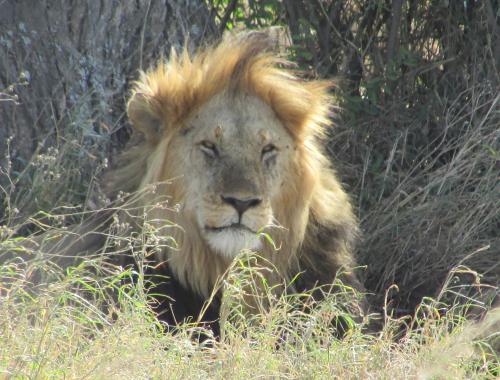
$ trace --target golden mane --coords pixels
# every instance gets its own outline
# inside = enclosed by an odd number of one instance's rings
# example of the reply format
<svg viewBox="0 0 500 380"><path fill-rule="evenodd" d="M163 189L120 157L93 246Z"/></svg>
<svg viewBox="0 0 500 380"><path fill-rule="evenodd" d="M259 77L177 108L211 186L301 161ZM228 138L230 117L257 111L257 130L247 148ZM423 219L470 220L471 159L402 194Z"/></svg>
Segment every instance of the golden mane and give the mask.
<svg viewBox="0 0 500 380"><path fill-rule="evenodd" d="M152 70L141 73L139 80L135 82L131 99L137 94L145 95L150 101L144 105L157 114L171 127L177 128L182 126L181 122L192 110L201 105L216 94L228 89L235 91L245 91L256 95L269 104L294 138L301 141L311 135L321 135L329 121L330 97L327 90L333 83L325 80L305 82L278 66L290 66L289 62L270 52L271 44L269 37L262 33L255 32L242 35L229 35L219 44L203 48L191 56L186 48L179 54L173 49L169 61L162 61ZM129 112L133 122L135 114Z"/></svg>
<svg viewBox="0 0 500 380"><path fill-rule="evenodd" d="M128 115L134 127L144 134L146 141L125 154L119 166L107 179L109 189L125 188L129 191L140 190L150 184L177 178L172 184L159 186L159 192L177 201L184 201L185 181L189 181L189 173L182 173L176 162L180 157L174 157L169 142L173 134L184 126L183 121L196 109L212 97L224 91L244 92L256 95L270 106L296 143L298 154L290 173L286 173L287 187L273 206L277 218L284 228L274 232L273 238L282 244L279 253L266 246L262 254L278 268L281 277L287 278L292 272L301 271L301 262L318 272L318 282L331 282L337 270L352 267L352 244L357 231L357 224L348 199L320 146L325 130L330 124L329 113L332 100L328 92L332 82L322 80L304 81L285 68L291 64L271 52L272 41L263 33L254 32L241 35L229 35L218 44L201 49L191 56L186 48L179 54L173 51L169 60L160 62L156 68L140 74L140 78L134 85L128 107ZM210 251L197 228L182 215L158 210L151 211L147 218L151 220L171 220L181 227L168 230L169 234L178 242L180 249L164 251L157 257L161 261L166 261L182 284L207 297L218 277L222 275L229 264L227 259ZM352 281L358 283L353 275Z"/></svg>

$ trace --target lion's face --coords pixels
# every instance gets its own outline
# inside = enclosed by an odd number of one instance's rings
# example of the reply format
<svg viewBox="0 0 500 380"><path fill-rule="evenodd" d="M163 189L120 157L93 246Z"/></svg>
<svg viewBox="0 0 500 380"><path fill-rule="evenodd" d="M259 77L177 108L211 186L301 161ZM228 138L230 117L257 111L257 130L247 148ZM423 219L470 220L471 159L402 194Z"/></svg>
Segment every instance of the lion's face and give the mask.
<svg viewBox="0 0 500 380"><path fill-rule="evenodd" d="M294 149L293 141L270 107L256 96L244 94L233 96L224 93L216 96L196 110L184 123L183 127L177 136L172 139L171 147L184 155L182 172L189 173L189 178L184 178L186 186L185 201L185 212L195 221L202 235L212 250L227 257L233 257L245 248L257 250L262 245L259 233L265 226L280 223L273 218L273 201L286 185L284 174L289 172L289 165L293 159Z"/></svg>

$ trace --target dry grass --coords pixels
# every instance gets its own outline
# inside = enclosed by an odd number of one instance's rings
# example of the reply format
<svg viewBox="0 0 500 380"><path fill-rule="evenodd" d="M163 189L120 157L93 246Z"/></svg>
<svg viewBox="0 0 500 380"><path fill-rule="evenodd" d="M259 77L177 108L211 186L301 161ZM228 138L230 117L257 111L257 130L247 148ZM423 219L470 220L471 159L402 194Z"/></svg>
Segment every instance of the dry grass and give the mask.
<svg viewBox="0 0 500 380"><path fill-rule="evenodd" d="M451 106L439 111L439 115L428 115L441 120L441 126L425 132L420 120L408 110L400 112L400 125L394 128L387 126L389 115L356 119L360 124L354 126L352 120L345 126L338 126L339 135L334 138L330 149L339 159L340 165L347 165L343 169L357 199L365 239L360 246L360 262L367 265L366 286L377 295L377 304L381 305L387 289L394 284L399 288L390 292L391 307L399 314L411 313L424 296L438 297L451 268L466 266L468 270L457 270L453 283L469 295L490 294L482 300L490 303L497 293L500 282L500 198L500 95L486 82L465 90L449 102ZM493 288L481 290L476 286L478 282L491 284Z"/></svg>
<svg viewBox="0 0 500 380"><path fill-rule="evenodd" d="M486 311L488 307L480 300L460 291L468 288L453 283L454 275L465 268L457 268L449 274L437 299L424 298L414 316L394 317L386 302L383 327L375 333L367 333L362 324L350 321L351 329L343 340L336 339L331 324L331 317L343 312L342 307L353 295L351 289L329 296L311 311L305 312L301 306L305 296L277 295L259 284L265 306L254 316L243 315L241 306L245 301L245 292L252 288L253 281L260 278L244 254L238 259L224 284L225 290L221 316L223 327L220 341L209 340L200 345L192 339L199 332L198 328L186 325L174 332L165 332L149 307L152 301L147 297L148 279L143 277L143 242L151 238L149 230L124 238L117 226L107 233L107 252L120 254L120 246L126 246L139 262L137 266L129 269L112 264L102 255L89 256L69 267L61 268L56 255L43 255L44 247L54 237L72 236L73 232L60 225L61 215L43 213L43 222L35 218L29 220L29 224L49 229L44 239L30 237L38 246L30 244L11 233L2 240L0 251L4 251L0 268L0 375L6 378L159 378L179 379L204 378L224 379L257 378L309 379L338 378L445 379L494 378L499 375L500 309ZM476 311L476 321L466 320L472 309ZM78 220L78 212L63 216ZM443 303L450 294L455 303ZM6 249L17 254L7 257Z"/></svg>
<svg viewBox="0 0 500 380"><path fill-rule="evenodd" d="M2 286L0 294L0 375L9 378L215 378L281 378L285 379L308 378L376 378L495 378L500 370L498 359L491 345L499 340L500 315L498 309L491 311L481 322L467 322L464 317L464 307L455 307L442 314L437 301L427 300L421 306L421 316L411 320L386 317L384 328L376 334L368 335L356 324L344 340L333 339L328 317L340 302L332 295L312 313L302 313L293 297L276 297L269 293L274 302L270 309L252 317L246 317L239 313L240 296L248 278L246 270L234 271L224 299L224 325L222 341L197 344L190 338L197 330L185 325L174 334L163 332L148 305L140 275L93 259L65 271L54 271L48 263L39 262L38 270L48 270L58 276L35 287L29 283L32 267L16 260L1 267ZM401 337L401 327L409 322L412 327Z"/></svg>

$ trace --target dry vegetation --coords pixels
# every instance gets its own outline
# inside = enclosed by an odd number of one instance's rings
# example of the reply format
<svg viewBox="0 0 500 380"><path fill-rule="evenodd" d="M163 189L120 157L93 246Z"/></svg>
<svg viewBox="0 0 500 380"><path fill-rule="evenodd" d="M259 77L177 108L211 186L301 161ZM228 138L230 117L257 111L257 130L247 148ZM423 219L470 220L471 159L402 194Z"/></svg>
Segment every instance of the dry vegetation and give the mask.
<svg viewBox="0 0 500 380"><path fill-rule="evenodd" d="M342 341L334 339L328 326L329 316L337 312L338 299L332 296L311 313L303 313L292 296L273 300L273 307L252 319L238 315L239 291L247 279L247 270L236 270L225 295L225 323L222 341L198 345L190 338L197 330L186 325L175 334L165 333L149 308L148 281L139 270L112 265L99 254L64 270L32 244L28 250L24 238L50 228L53 236L70 234L65 226L80 222L83 215L100 203L95 181L107 164L105 158L95 154L92 174L79 178L79 169L90 166L87 153L95 152L92 138L68 126L56 147L41 146L23 171L14 171L8 151L0 173L2 216L0 220L0 248L17 254L0 256L0 377L17 378L354 378L420 378L424 379L493 378L500 376L500 321L498 293L500 274L500 101L498 4L493 1L338 1L248 1L246 7L236 6L233 1L209 2L222 27L243 24L251 27L280 24L289 26L294 44L290 52L303 70L325 76L341 75L337 96L342 109L328 148L355 201L363 227L363 240L359 248L360 262L366 266L366 283L375 311L379 313L380 329L371 335L353 322L352 332ZM144 235L125 242L137 251L135 257L142 261ZM115 230L107 235L108 252L113 252L113 240L124 239Z"/></svg>
<svg viewBox="0 0 500 380"><path fill-rule="evenodd" d="M498 310L490 312L481 322L468 322L464 317L469 305L452 307L443 313L441 303L428 299L421 304L415 318L395 319L386 314L384 328L375 334L368 334L353 322L349 334L342 340L334 339L329 318L338 312L344 294L329 297L312 313L303 312L296 298L288 296L276 298L269 292L273 307L249 319L239 314L242 290L247 288L252 274L243 255L237 262L227 282L222 315L224 321L221 340L197 343L192 339L199 331L196 327L184 326L174 333L164 331L152 312L145 292L149 281L139 273L107 264L100 257L92 258L64 271L40 257L40 251L35 249L30 260L13 259L1 267L2 284L0 310L0 368L2 375L8 378L227 378L375 378L496 378L499 368L494 344L498 345L500 318ZM35 272L42 272L43 281L29 282ZM11 239L8 244L21 247L19 240Z"/></svg>

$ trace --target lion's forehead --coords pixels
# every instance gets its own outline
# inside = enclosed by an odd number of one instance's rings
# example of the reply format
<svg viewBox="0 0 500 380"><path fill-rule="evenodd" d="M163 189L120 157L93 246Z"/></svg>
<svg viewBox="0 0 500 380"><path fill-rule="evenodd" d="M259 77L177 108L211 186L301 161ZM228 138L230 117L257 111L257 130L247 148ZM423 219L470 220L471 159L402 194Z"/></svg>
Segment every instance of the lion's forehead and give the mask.
<svg viewBox="0 0 500 380"><path fill-rule="evenodd" d="M220 140L224 143L232 145L240 149L245 148L239 144L263 144L269 141L288 143L292 141L291 137L275 114L271 107L259 98L253 95L242 93L237 94L221 93L211 99L197 110L190 119L189 124L194 130L195 137L204 138L214 138Z"/></svg>

